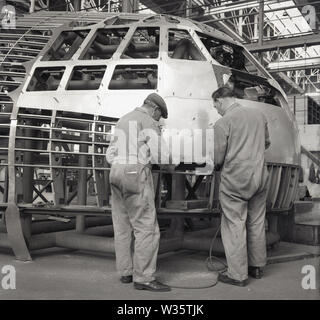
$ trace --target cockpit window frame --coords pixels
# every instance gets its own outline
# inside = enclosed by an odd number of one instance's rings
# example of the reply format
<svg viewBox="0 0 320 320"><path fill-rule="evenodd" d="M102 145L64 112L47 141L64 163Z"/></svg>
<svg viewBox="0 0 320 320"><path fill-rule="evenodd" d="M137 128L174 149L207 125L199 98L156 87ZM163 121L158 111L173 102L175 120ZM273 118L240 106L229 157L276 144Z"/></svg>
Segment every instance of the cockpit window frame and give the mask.
<svg viewBox="0 0 320 320"><path fill-rule="evenodd" d="M166 34L166 57L171 61L175 61L196 62L203 62L207 61L207 58L203 53L200 46L199 47L199 43L197 43L197 39L195 39L194 34L192 34L188 28L183 28L170 26L165 30ZM183 32L187 34L190 38L192 42L191 44L192 48L196 50L198 52L194 52L194 54L198 54L200 58L194 59L188 59L180 57L174 58L176 57L171 57L169 53L170 51L170 39L169 34L170 36L170 30L171 32L178 31ZM189 53L190 57L191 53ZM181 44L184 45L184 43ZM185 39L180 39L183 40ZM176 47L175 50L177 49Z"/></svg>
<svg viewBox="0 0 320 320"><path fill-rule="evenodd" d="M97 61L102 60L100 61L106 60L110 60L117 54L122 51L122 48L125 41L126 43L128 39L127 39L131 32L132 27L128 25L124 26L119 25L108 25L108 26L95 29L93 34L90 40L86 45L81 51L78 58L79 61ZM90 48L96 39L100 30L115 30L113 29L118 29L127 30L127 31L124 37L110 58L100 59L85 59L83 58L84 56Z"/></svg>
<svg viewBox="0 0 320 320"><path fill-rule="evenodd" d="M62 31L58 34L54 40L47 49L43 55L40 61L43 62L51 62L64 61L68 61L72 60L79 50L79 49L86 41L91 32L91 29L85 28L83 29L67 29ZM53 47L57 42L62 35L63 33L67 33L68 32L75 32L73 33L82 32L87 32L86 36L84 37L82 41L75 49L70 57L61 59L61 58L54 60L49 59L47 58L50 53L53 49Z"/></svg>
<svg viewBox="0 0 320 320"><path fill-rule="evenodd" d="M149 25L144 25L140 26L140 25L134 27L130 30L131 32L126 34L128 38L125 44L123 50L121 50L120 55L120 60L127 60L131 59L136 60L144 60L142 59L151 60L158 60L160 59L162 43L161 38L162 40L162 27L159 25L151 25L147 24ZM158 29L159 33L158 53L157 57L150 58L148 57L143 57L139 58L135 57L123 57L125 56L128 49L138 29L142 29L142 28L146 29L149 28Z"/></svg>

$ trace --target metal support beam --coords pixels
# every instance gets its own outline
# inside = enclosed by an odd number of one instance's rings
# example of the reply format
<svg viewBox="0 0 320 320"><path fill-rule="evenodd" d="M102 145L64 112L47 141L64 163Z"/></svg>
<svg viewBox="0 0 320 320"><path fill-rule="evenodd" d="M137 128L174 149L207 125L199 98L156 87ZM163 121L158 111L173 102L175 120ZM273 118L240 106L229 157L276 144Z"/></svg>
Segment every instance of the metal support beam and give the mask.
<svg viewBox="0 0 320 320"><path fill-rule="evenodd" d="M273 62L269 63L267 70L270 72L283 72L297 70L313 69L320 68L320 58L318 57L312 57L314 58L298 59L285 61Z"/></svg>
<svg viewBox="0 0 320 320"><path fill-rule="evenodd" d="M301 36L296 36L288 38L273 40L264 41L263 44L257 43L245 44L245 46L249 51L253 53L258 52L263 52L275 50L280 49L287 49L301 47L305 46L309 47L310 46L319 45L320 43L320 37L315 35L316 34L311 34L307 35Z"/></svg>
<svg viewBox="0 0 320 320"><path fill-rule="evenodd" d="M281 72L277 72L277 76L283 80L289 85L299 92L300 94L304 94L305 92L302 88L286 75L285 73Z"/></svg>

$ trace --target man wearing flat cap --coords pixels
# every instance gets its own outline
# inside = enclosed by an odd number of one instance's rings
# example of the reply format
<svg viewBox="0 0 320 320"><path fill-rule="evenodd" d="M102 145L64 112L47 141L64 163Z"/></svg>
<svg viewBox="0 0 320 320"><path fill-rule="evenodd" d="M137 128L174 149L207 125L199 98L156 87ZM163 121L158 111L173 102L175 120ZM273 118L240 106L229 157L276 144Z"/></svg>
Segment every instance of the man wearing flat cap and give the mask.
<svg viewBox="0 0 320 320"><path fill-rule="evenodd" d="M143 105L120 118L115 128L115 133L107 152L107 161L111 164L110 179L112 198L112 217L113 221L117 269L120 274L122 283L130 283L134 281L134 289L156 291L171 291L169 287L156 280L155 275L160 236L156 214L154 189L151 168L152 163L159 164L161 160L161 153L168 153L168 149L164 141L161 137L161 132L158 121L162 117L167 119L168 113L166 104L162 97L155 93L151 93L144 101Z"/></svg>

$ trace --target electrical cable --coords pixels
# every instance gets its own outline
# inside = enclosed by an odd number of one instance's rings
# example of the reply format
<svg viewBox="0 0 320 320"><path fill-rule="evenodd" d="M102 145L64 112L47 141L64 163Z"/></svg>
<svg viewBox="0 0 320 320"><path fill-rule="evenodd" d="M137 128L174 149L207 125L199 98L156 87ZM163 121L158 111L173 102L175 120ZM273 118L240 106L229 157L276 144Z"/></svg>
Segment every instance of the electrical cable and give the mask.
<svg viewBox="0 0 320 320"><path fill-rule="evenodd" d="M226 270L227 266L224 262L224 261L217 257L212 255L213 248L214 246L214 242L215 242L219 232L220 232L221 228L221 224L220 224L211 242L209 252L209 256L206 260L208 270L216 272L222 272ZM222 270L218 269L215 268L213 263L212 261L213 259L217 261L223 265L224 267Z"/></svg>

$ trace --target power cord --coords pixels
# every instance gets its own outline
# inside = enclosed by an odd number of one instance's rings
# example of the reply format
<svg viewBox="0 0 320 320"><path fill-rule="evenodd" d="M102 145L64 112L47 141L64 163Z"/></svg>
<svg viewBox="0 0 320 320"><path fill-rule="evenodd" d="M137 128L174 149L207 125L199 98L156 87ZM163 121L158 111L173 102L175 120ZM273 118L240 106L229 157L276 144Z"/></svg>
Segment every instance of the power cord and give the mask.
<svg viewBox="0 0 320 320"><path fill-rule="evenodd" d="M220 224L211 242L209 252L209 256L206 260L208 270L215 272L223 272L227 270L227 264L225 264L225 262L217 257L212 255L214 244L219 233L221 229L221 224ZM214 265L212 261L213 260L215 260L222 264L225 267L222 269L217 269Z"/></svg>
<svg viewBox="0 0 320 320"><path fill-rule="evenodd" d="M208 270L216 273L217 274L222 271L222 272L226 270L227 269L227 265L220 259L212 255L214 244L221 228L221 225L220 225L211 241L209 252L209 257L206 258L205 262ZM171 288L186 289L205 289L213 287L217 284L218 280L218 275L216 279L213 283L212 283L206 286L190 287L192 286L177 286L171 285L167 283ZM218 269L214 266L213 261L214 260L215 260L222 264L225 267L222 269Z"/></svg>

